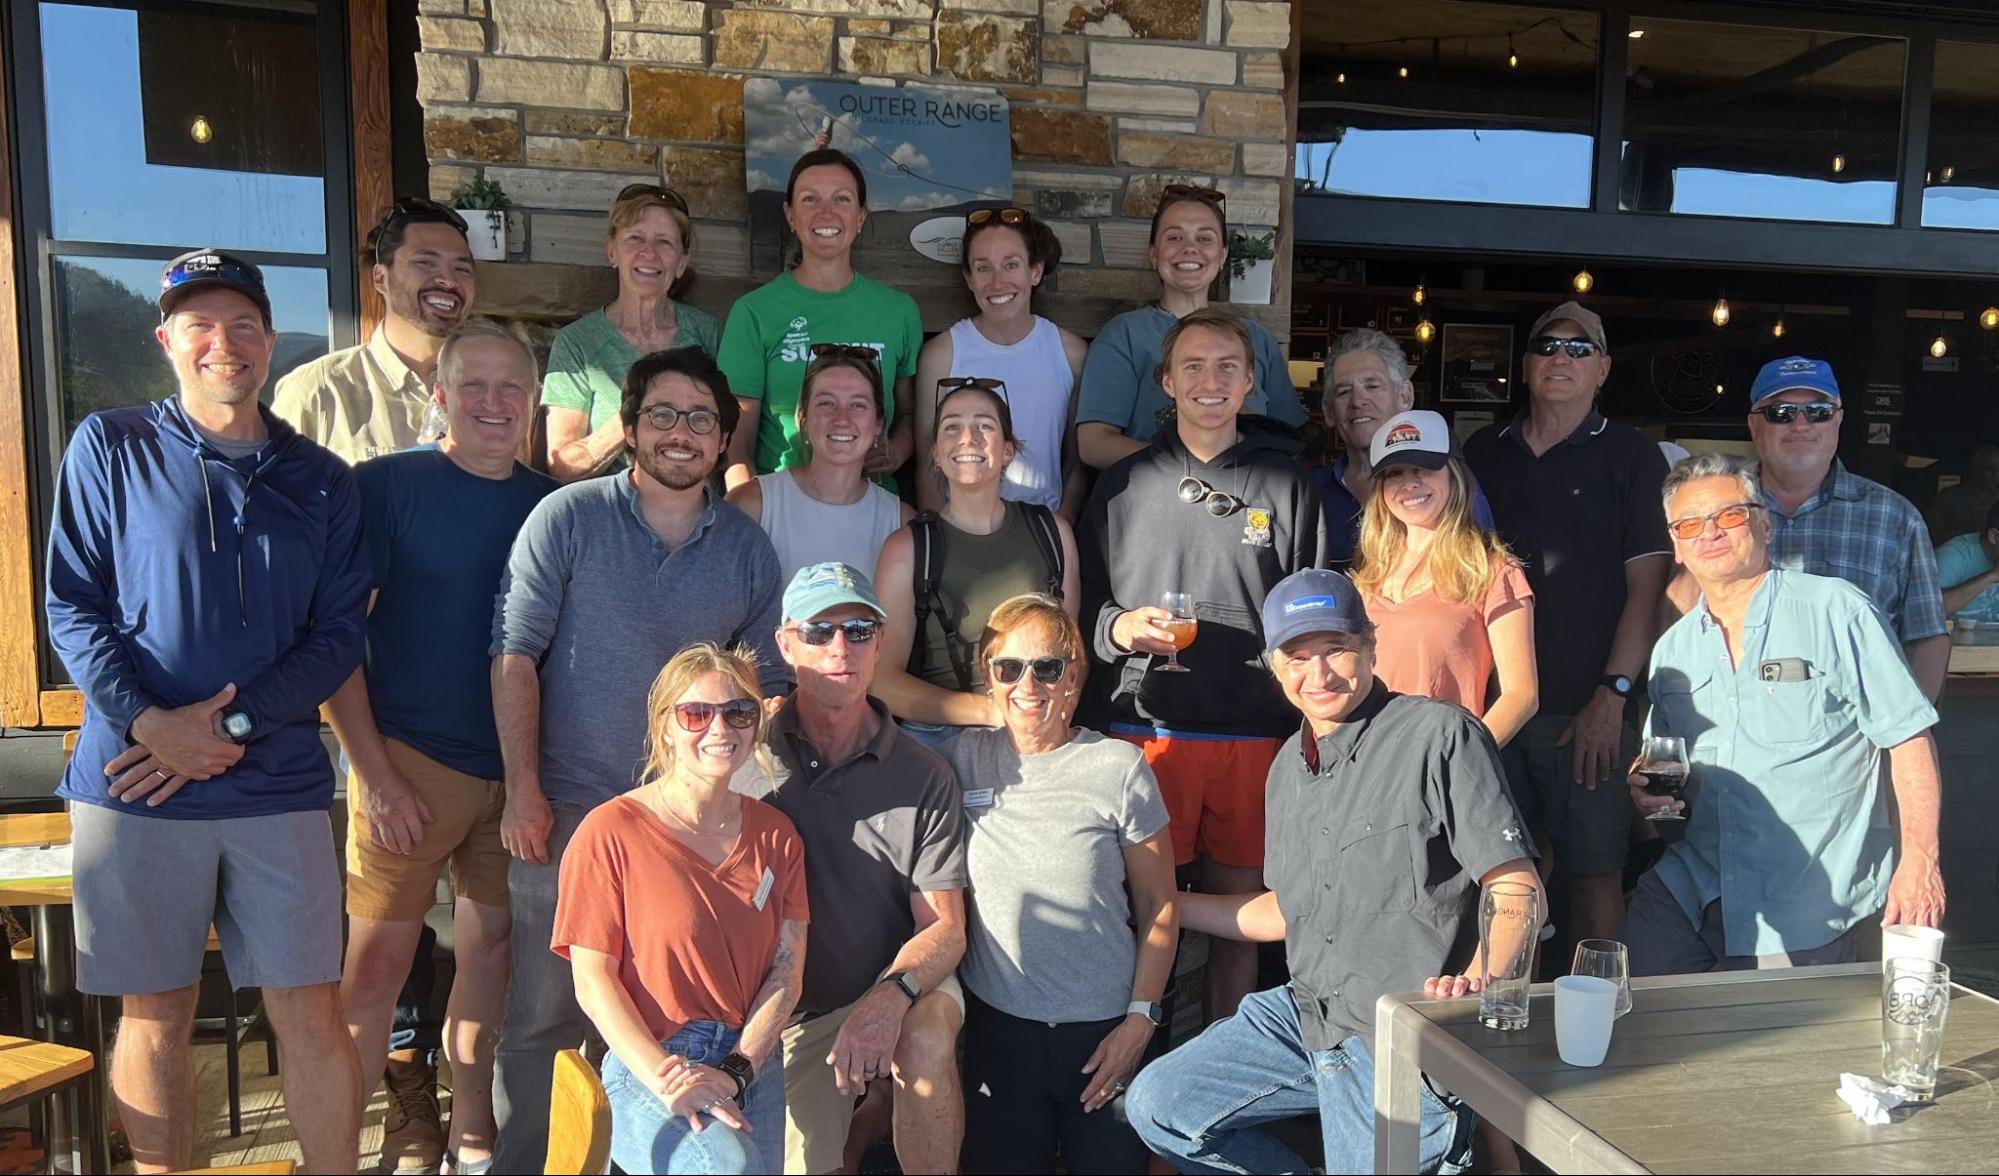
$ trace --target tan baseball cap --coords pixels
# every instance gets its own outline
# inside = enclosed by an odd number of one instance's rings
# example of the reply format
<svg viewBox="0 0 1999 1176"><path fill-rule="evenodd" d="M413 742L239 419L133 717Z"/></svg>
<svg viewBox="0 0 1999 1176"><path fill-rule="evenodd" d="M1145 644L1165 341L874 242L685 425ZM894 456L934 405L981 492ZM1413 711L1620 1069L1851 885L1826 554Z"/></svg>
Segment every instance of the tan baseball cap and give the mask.
<svg viewBox="0 0 1999 1176"><path fill-rule="evenodd" d="M1542 335L1549 324L1566 319L1574 322L1581 326L1586 336L1608 355L1609 350L1602 320L1597 314L1574 301L1567 301L1542 314L1534 323L1528 334L1529 340Z"/></svg>

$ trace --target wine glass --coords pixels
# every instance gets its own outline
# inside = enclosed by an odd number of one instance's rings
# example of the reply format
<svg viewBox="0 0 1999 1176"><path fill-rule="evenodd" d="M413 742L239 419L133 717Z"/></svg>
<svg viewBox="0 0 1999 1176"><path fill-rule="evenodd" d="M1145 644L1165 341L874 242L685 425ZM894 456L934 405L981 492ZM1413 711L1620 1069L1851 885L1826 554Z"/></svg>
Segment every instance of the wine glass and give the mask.
<svg viewBox="0 0 1999 1176"><path fill-rule="evenodd" d="M1620 1018L1632 1009L1629 983L1628 951L1625 944L1612 940L1587 939L1577 942L1570 975L1597 977L1614 983L1618 990L1614 1016Z"/></svg>
<svg viewBox="0 0 1999 1176"><path fill-rule="evenodd" d="M1157 624L1166 631L1173 647L1166 662L1154 664L1153 669L1168 672L1188 672L1186 667L1178 662L1176 654L1194 641L1198 625L1194 610L1193 598L1189 593L1169 591L1161 593L1158 604L1170 614L1170 618Z"/></svg>
<svg viewBox="0 0 1999 1176"><path fill-rule="evenodd" d="M1648 794L1684 800L1684 790L1690 773L1685 739L1675 736L1654 736L1644 740L1639 753L1635 771L1645 780L1644 789ZM1662 811L1647 813L1647 819L1656 821L1685 820L1684 812Z"/></svg>

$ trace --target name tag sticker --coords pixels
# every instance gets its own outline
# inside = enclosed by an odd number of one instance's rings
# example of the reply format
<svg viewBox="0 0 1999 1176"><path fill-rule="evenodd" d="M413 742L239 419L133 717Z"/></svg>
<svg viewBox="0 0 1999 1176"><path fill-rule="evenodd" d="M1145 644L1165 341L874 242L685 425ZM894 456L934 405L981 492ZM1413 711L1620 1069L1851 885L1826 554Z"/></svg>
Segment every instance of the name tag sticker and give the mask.
<svg viewBox="0 0 1999 1176"><path fill-rule="evenodd" d="M987 787L967 790L963 794L964 807L968 809L978 809L992 806L995 796L993 788Z"/></svg>
<svg viewBox="0 0 1999 1176"><path fill-rule="evenodd" d="M775 881L774 873L767 867L763 872L758 886L752 899L754 907L759 911L763 910L774 887Z"/></svg>

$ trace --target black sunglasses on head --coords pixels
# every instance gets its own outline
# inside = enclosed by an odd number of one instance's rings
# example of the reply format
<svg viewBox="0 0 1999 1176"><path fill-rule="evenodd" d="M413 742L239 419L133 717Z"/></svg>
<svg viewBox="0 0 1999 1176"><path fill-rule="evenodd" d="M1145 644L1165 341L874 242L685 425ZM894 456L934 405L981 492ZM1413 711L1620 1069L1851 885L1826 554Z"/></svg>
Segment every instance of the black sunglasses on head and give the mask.
<svg viewBox="0 0 1999 1176"><path fill-rule="evenodd" d="M1543 357L1550 357L1563 350L1571 359L1586 359L1600 354L1602 349L1592 340L1586 338L1564 337L1549 335L1540 335L1529 341L1528 348L1532 354Z"/></svg>
<svg viewBox="0 0 1999 1176"><path fill-rule="evenodd" d="M813 646L825 646L831 643L836 633L843 635L850 645L870 643L876 636L881 622L875 619L857 618L839 622L827 621L798 622L794 628L806 645Z"/></svg>
<svg viewBox="0 0 1999 1176"><path fill-rule="evenodd" d="M1219 209L1225 207L1226 194L1216 188L1180 183L1166 185L1162 190L1162 203L1191 199L1214 206Z"/></svg>
<svg viewBox="0 0 1999 1176"><path fill-rule="evenodd" d="M1782 425L1791 424L1801 413L1809 424L1820 424L1828 422L1838 410L1838 405L1820 402L1803 404L1785 403L1763 406L1753 410L1770 423Z"/></svg>
<svg viewBox="0 0 1999 1176"><path fill-rule="evenodd" d="M443 220L462 233L467 233L467 223L455 209L430 199L422 197L402 197L395 202L389 214L382 219L385 225L391 220L405 221L417 217L427 221Z"/></svg>
<svg viewBox="0 0 1999 1176"><path fill-rule="evenodd" d="M989 663L994 679L1003 685L1011 685L1021 681L1024 673L1031 672L1036 681L1050 685L1060 682L1065 674L1070 659L1057 655L1046 655L1041 657L1026 659L1015 657L1001 657L989 659Z"/></svg>
<svg viewBox="0 0 1999 1176"><path fill-rule="evenodd" d="M878 352L870 346L831 342L820 342L809 345L809 357L815 359L833 357L859 360L878 365Z"/></svg>
<svg viewBox="0 0 1999 1176"><path fill-rule="evenodd" d="M988 392L1010 405L1007 386L1003 380L987 377L956 376L943 378L937 381L937 398L939 404L952 393L961 390L970 389Z"/></svg>
<svg viewBox="0 0 1999 1176"><path fill-rule="evenodd" d="M684 214L690 214L689 207L683 197L670 187L644 182L638 182L626 186L617 193L616 202L621 202L639 197L648 197L664 202Z"/></svg>

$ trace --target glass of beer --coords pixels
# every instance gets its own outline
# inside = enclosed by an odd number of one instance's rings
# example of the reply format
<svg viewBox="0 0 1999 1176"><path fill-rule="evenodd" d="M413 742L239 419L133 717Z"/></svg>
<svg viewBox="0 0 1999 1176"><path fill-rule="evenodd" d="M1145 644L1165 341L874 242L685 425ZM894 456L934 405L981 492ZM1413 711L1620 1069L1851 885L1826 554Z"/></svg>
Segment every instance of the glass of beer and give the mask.
<svg viewBox="0 0 1999 1176"><path fill-rule="evenodd" d="M1196 635L1198 623L1195 615L1192 595L1183 592L1169 591L1161 594L1158 604L1170 614L1169 619L1158 623L1167 633L1174 647L1167 661L1153 666L1156 670L1171 672L1189 672L1177 659L1178 651L1192 644Z"/></svg>
<svg viewBox="0 0 1999 1176"><path fill-rule="evenodd" d="M1684 800L1684 791L1689 775L1689 765L1685 740L1675 735L1646 738L1641 746L1634 771L1644 779L1644 789L1648 794ZM1646 814L1648 821L1685 820L1683 812L1658 811Z"/></svg>

